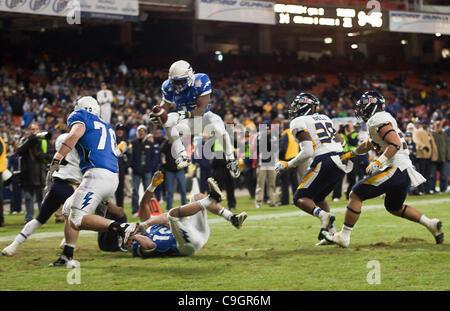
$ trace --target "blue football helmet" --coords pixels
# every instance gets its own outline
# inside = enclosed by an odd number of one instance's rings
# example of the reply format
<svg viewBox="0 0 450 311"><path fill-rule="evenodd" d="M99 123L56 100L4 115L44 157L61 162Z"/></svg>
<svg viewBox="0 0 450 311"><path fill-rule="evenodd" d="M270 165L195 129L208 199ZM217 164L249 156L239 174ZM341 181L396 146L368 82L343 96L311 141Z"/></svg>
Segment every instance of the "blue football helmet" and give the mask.
<svg viewBox="0 0 450 311"><path fill-rule="evenodd" d="M305 93L301 92L303 93L298 94L292 102L290 106L289 113L290 118L293 119L297 117L306 115L310 115L318 113L318 109L320 102L315 96L309 93Z"/></svg>
<svg viewBox="0 0 450 311"><path fill-rule="evenodd" d="M186 89L194 84L194 79L195 79L193 70L190 64L183 60L179 60L172 64L169 70L169 82L172 86L175 91L175 93L179 93L186 90Z"/></svg>
<svg viewBox="0 0 450 311"><path fill-rule="evenodd" d="M370 92L365 92L357 102L355 110L356 116L360 117L366 122L376 113L385 110L385 99L382 95L375 91L368 91Z"/></svg>

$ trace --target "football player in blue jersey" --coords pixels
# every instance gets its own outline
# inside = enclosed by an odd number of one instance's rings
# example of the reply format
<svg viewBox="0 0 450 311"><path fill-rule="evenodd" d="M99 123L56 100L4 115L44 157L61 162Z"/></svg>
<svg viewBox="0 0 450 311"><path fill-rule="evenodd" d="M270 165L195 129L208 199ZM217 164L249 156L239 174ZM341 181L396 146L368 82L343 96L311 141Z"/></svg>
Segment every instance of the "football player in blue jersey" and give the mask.
<svg viewBox="0 0 450 311"><path fill-rule="evenodd" d="M122 248L126 248L131 236L139 230L139 223L122 224L94 214L97 207L101 202L113 197L118 185L118 163L117 158L121 150L117 147L115 133L111 127L99 118L99 105L93 97L86 96L80 98L76 101L74 110L67 120L67 124L70 132L54 156L50 166L50 174L58 170L62 161L74 147L80 156L80 168L83 176L80 184L71 197L69 197L64 205L63 214L69 217L70 225L76 230L91 230L99 232L114 231L118 233L122 240Z"/></svg>
<svg viewBox="0 0 450 311"><path fill-rule="evenodd" d="M223 207L218 203L223 199L221 191L214 179L208 178L209 192L208 197L200 193L193 195L189 204L172 209L168 212L155 216L150 217L149 203L157 186L163 182L164 178L163 173L159 171L154 174L151 184L145 192L140 204L140 210L141 228L146 231L135 235L130 239L134 240L131 248L133 256L143 258L167 256L188 256L192 255L202 248L208 241L210 230L207 220L207 211L223 217L238 229L241 228L243 223L248 215L244 212L236 215Z"/></svg>
<svg viewBox="0 0 450 311"><path fill-rule="evenodd" d="M162 125L166 130L173 145L172 150L173 156L176 160L178 170L188 166L191 162L186 153L186 151L180 138L180 134L185 133L194 134L207 133L211 134L223 142L224 150L228 168L233 178L238 178L240 174L239 167L234 155L233 145L230 136L226 130L223 120L216 114L210 111L210 105L212 88L210 79L207 74L201 73L195 73L189 63L183 60L179 60L172 64L169 70L169 78L162 83L162 101L160 105L167 113L172 105L178 111L167 114L167 121ZM153 123L158 124L160 122L157 116L152 113L150 117Z"/></svg>

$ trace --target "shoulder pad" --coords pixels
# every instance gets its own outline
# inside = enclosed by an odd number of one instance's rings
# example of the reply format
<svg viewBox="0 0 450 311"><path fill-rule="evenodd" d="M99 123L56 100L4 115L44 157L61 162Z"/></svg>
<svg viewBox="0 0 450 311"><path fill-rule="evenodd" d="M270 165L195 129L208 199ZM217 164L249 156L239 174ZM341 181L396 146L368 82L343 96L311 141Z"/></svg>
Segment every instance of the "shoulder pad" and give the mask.
<svg viewBox="0 0 450 311"><path fill-rule="evenodd" d="M394 125L392 123L392 117L389 113L382 111L384 112L379 112L373 115L367 122L368 129L369 128L376 128L378 132L378 129L383 125L390 124Z"/></svg>
<svg viewBox="0 0 450 311"><path fill-rule="evenodd" d="M208 75L203 73L198 73L194 75L195 78L194 82L194 86L200 96L205 95L211 93L211 81Z"/></svg>
<svg viewBox="0 0 450 311"><path fill-rule="evenodd" d="M307 126L302 117L298 117L294 119L293 119L290 124L290 129L295 138L297 134L297 133L307 130Z"/></svg>

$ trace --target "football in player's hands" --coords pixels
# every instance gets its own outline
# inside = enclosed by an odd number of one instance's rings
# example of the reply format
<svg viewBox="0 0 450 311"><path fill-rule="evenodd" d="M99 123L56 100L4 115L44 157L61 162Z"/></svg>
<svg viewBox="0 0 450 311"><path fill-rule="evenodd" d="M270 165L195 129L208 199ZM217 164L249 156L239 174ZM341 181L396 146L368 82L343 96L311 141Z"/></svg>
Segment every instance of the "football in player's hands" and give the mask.
<svg viewBox="0 0 450 311"><path fill-rule="evenodd" d="M156 119L160 122L158 123L162 124L166 123L167 119L167 113L165 109L160 105L155 105L152 109L151 117L157 118Z"/></svg>

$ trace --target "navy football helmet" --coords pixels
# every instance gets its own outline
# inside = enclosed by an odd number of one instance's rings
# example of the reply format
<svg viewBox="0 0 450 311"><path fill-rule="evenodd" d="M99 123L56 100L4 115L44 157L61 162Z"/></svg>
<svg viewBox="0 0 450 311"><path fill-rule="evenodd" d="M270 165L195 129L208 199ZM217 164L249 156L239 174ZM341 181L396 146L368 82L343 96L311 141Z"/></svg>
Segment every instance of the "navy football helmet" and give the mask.
<svg viewBox="0 0 450 311"><path fill-rule="evenodd" d="M376 113L385 110L385 99L382 95L375 91L371 91L364 93L361 97L357 102L355 111L357 116L362 118L366 122Z"/></svg>
<svg viewBox="0 0 450 311"><path fill-rule="evenodd" d="M318 109L320 102L313 94L307 93L301 92L303 93L298 94L292 102L290 106L289 113L290 118L293 119L300 116L309 115L313 114L318 113Z"/></svg>

